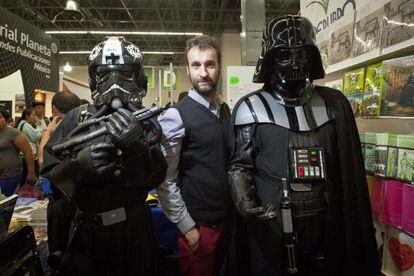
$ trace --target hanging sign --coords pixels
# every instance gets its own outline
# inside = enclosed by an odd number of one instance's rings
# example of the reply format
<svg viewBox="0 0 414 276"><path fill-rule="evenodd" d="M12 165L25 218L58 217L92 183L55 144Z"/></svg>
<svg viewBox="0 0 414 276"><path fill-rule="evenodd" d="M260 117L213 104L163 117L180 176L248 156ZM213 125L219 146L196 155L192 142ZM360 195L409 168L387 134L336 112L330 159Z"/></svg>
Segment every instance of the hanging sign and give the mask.
<svg viewBox="0 0 414 276"><path fill-rule="evenodd" d="M177 68L173 68L172 71L171 71L169 67L165 67L164 69L163 67L162 78L162 89L168 91L171 89L171 82L172 84L172 90L175 91L177 90Z"/></svg>
<svg viewBox="0 0 414 276"><path fill-rule="evenodd" d="M47 91L58 91L59 87L58 58L58 42L49 35L46 34L38 28L5 9L0 6L0 79L7 77L20 69L21 71L23 85L25 92L25 96L28 106L32 102L36 88Z"/></svg>

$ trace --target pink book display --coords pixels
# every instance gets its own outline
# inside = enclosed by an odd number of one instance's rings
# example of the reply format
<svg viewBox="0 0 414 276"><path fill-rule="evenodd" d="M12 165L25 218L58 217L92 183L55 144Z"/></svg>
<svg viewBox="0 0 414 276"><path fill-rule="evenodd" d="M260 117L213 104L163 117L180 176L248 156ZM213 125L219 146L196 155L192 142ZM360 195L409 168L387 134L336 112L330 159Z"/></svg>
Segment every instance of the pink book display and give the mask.
<svg viewBox="0 0 414 276"><path fill-rule="evenodd" d="M382 194L383 188L382 179L377 177L374 177L372 185L371 198L371 207L373 216L379 219L381 218L382 200Z"/></svg>
<svg viewBox="0 0 414 276"><path fill-rule="evenodd" d="M403 188L402 209L402 226L401 224L402 229L414 235L414 185L404 184Z"/></svg>
<svg viewBox="0 0 414 276"><path fill-rule="evenodd" d="M402 204L403 190L404 183L398 181L392 180L383 180L383 200L382 213L381 220L383 224L397 227L401 227L402 208L403 208Z"/></svg>

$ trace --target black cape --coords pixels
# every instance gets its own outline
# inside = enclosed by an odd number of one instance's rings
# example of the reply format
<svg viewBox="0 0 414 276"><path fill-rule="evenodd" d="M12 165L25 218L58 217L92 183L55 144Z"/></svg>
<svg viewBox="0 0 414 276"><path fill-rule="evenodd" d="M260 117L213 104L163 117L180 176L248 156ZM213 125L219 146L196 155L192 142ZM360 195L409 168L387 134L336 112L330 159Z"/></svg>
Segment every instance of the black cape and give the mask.
<svg viewBox="0 0 414 276"><path fill-rule="evenodd" d="M326 249L327 259L337 256L334 251L343 251L344 260L333 260L334 263L341 263L344 271L337 271L337 275L348 275L363 276L380 275L380 269L375 237L375 231L373 226L370 203L359 136L357 128L351 107L347 99L340 91L326 87L316 86L317 90L326 103L331 109L334 115L338 141L338 152L340 160L340 174L341 180L343 205L338 202L330 202L329 205L342 210L342 217L344 228L344 248L339 248L335 246ZM238 232L237 219L228 265L229 275L234 274L231 268L237 268L239 276L243 271L242 267L247 265L245 257L240 259L237 257L245 254L239 248L245 241L246 237L243 237L243 231ZM234 108L230 124L230 152L234 155L235 147L235 112L244 99L261 91L261 90L250 93L238 102ZM331 237L328 229L326 240L331 244L335 245L337 243Z"/></svg>

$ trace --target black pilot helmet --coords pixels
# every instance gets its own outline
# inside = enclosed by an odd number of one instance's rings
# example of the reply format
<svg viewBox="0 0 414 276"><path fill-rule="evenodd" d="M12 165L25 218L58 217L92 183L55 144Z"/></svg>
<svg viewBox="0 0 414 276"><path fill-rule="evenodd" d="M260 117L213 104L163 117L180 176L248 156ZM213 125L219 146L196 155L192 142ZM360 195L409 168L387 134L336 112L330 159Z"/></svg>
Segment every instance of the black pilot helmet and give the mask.
<svg viewBox="0 0 414 276"><path fill-rule="evenodd" d="M313 80L323 78L325 74L320 53L316 45L314 30L312 24L308 19L301 16L293 15L286 15L271 20L265 27L262 38L262 50L256 66L253 82L258 83L265 83L265 89L271 89L278 96L281 103L294 105L299 104L309 98L314 88L312 82Z"/></svg>
<svg viewBox="0 0 414 276"><path fill-rule="evenodd" d="M127 41L122 37L108 37L106 40L100 43L91 51L88 62L89 78L90 87L95 106L99 108L105 105L116 110L122 107L126 107L129 103L133 103L139 108L142 104L142 98L145 97L147 90L147 77L143 74L142 60L142 56L140 51L137 46Z"/></svg>

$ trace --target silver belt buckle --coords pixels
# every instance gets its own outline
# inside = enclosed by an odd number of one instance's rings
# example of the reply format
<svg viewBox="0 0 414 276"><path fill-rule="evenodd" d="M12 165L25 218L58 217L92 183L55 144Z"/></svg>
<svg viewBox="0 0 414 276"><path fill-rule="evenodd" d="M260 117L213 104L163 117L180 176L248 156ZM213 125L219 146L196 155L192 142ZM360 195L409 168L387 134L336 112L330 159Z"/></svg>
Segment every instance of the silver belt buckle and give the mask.
<svg viewBox="0 0 414 276"><path fill-rule="evenodd" d="M312 183L290 183L290 186L293 191L298 192L308 192L312 191Z"/></svg>
<svg viewBox="0 0 414 276"><path fill-rule="evenodd" d="M119 207L121 208L114 209L109 211L103 212L99 214L101 217L103 226L107 226L121 222L126 220L126 212L124 207Z"/></svg>

